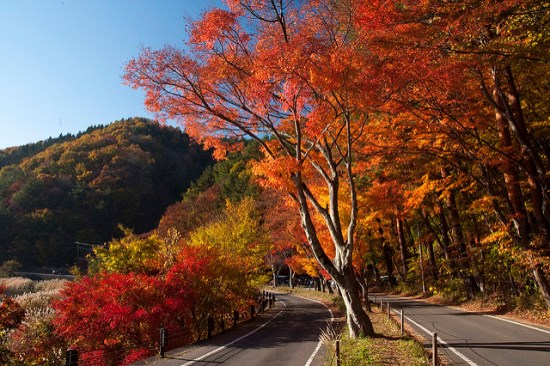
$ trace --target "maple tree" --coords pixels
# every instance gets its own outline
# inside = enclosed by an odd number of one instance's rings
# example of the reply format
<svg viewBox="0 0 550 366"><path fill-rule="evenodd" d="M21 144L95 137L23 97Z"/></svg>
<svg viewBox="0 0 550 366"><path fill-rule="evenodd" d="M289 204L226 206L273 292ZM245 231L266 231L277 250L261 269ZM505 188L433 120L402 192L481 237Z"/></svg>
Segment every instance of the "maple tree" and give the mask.
<svg viewBox="0 0 550 366"><path fill-rule="evenodd" d="M359 289L352 264L357 211L354 177L354 143L361 133L372 104L376 104L380 97L376 90L377 82L365 72L376 68L376 64L366 62L364 55L355 52L362 47L354 43L353 30L349 20L353 9L330 2L314 1L298 5L290 1L268 3L253 1L227 1L230 10L213 9L192 25L189 53L170 47L157 51L145 49L141 56L126 65L125 81L131 86L145 89L147 107L165 117L175 119L184 124L188 133L206 145L215 147L219 158L230 148L226 138L247 136L257 141L265 153L263 172L269 176L273 186L286 189L298 204L304 230L315 257L340 288L346 305L350 335L373 335L372 325L360 302ZM330 258L322 247L312 215L314 210L323 218L323 224L330 234L334 256ZM325 208L309 184L322 185L329 199ZM339 200L343 197L349 201L347 219L343 220ZM269 140L263 138L267 133Z"/></svg>
<svg viewBox="0 0 550 366"><path fill-rule="evenodd" d="M174 310L179 316L183 318L187 329L194 329L195 339L199 339L206 334L208 316L213 316L223 330L224 325L229 323L232 318L233 311L246 311L257 291L252 280L253 275L244 271L240 261L231 260L223 249L217 248L214 244L211 248L189 246L184 248L180 254L178 263L172 267L166 276L168 303L178 304Z"/></svg>
<svg viewBox="0 0 550 366"><path fill-rule="evenodd" d="M463 265L475 265L475 253L485 249L480 244L498 245L502 255L512 254L519 265L530 268L546 303L550 307L550 289L546 275L549 264L548 209L548 156L545 139L541 137L547 126L544 121L549 112L542 101L548 98L548 88L539 85L538 80L546 80L548 73L548 30L544 25L548 17L548 2L511 1L407 2L399 6L385 2L360 3L356 22L366 40L387 63L386 74L396 81L387 127L395 131L387 143L379 144L390 151L401 151L413 156L427 154L440 160L426 179L435 183L429 191L438 194L440 202L435 204L442 228L446 257L448 244L452 242ZM479 289L471 272L461 274L470 295ZM494 216L489 231L479 228L477 214ZM460 212L458 199L466 199L477 209L471 212ZM400 141L400 150L394 147L393 141ZM466 235L473 235L475 240L468 240ZM477 226L473 231L466 225ZM399 48L387 46L399 44Z"/></svg>
<svg viewBox="0 0 550 366"><path fill-rule="evenodd" d="M144 347L148 348L158 339L158 329L169 322L170 309L162 300L164 295L162 281L157 278L145 275L112 273L102 273L93 277L84 277L78 281L70 283L61 293L61 298L53 304L57 314L54 320L57 334L64 338L70 346L83 352L98 351L104 351L106 355L111 355L115 360L108 360L104 362L114 362L126 350Z"/></svg>

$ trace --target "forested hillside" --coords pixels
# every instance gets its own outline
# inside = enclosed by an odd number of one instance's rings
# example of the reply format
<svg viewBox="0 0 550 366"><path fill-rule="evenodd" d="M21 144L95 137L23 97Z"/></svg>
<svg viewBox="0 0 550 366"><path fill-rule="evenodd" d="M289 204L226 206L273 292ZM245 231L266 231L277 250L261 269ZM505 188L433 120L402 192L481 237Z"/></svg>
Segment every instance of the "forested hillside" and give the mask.
<svg viewBox="0 0 550 366"><path fill-rule="evenodd" d="M189 140L188 136L176 128L164 127L142 118L134 118L113 123L106 127L96 126L76 136L69 135L22 147L0 150L0 262L14 258L21 262L25 268L42 267L69 267L77 261L77 254L82 262L86 251L77 252L75 241L100 245L124 234L116 227L121 224L139 233L154 229L167 206L178 200L189 185L212 162L210 154Z"/></svg>

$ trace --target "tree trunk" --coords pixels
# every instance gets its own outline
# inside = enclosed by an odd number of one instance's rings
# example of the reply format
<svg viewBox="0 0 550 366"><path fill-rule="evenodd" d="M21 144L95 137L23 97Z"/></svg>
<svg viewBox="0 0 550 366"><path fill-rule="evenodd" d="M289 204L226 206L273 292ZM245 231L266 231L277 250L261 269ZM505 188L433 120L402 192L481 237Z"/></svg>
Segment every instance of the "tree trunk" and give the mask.
<svg viewBox="0 0 550 366"><path fill-rule="evenodd" d="M290 267L289 265L289 286L292 290L294 288L293 277L293 272L291 268Z"/></svg>
<svg viewBox="0 0 550 366"><path fill-rule="evenodd" d="M438 270L433 247L433 242L429 241L427 245L429 254L432 271L432 275L434 280L437 281L438 279Z"/></svg>
<svg viewBox="0 0 550 366"><path fill-rule="evenodd" d="M336 283L342 295L346 309L350 337L355 338L362 336L374 336L375 334L372 323L365 310L363 309L358 289L358 284L353 270L352 259L352 251L353 247L349 244L350 237L347 243L343 241L343 236L337 232L331 232L331 234L336 253L334 260L330 259L325 252L317 235L317 232L311 216L306 193L313 200L303 183L301 177L301 173L292 174L297 193L295 197L299 205L299 209L302 227L307 238L310 247L318 263L326 270ZM325 220L331 219L326 212L322 212L325 216ZM316 207L317 211L322 211L322 208Z"/></svg>
<svg viewBox="0 0 550 366"><path fill-rule="evenodd" d="M436 260L432 241L429 240L428 247L432 269L433 278L436 282L438 279L438 272L439 272ZM423 212L419 212L422 218L427 229L434 235L435 239L443 249L444 247L438 235L435 231L430 222L428 216ZM447 260L447 256L444 252L446 258Z"/></svg>
<svg viewBox="0 0 550 366"><path fill-rule="evenodd" d="M403 279L405 280L408 272L408 268L407 264L408 256L403 224L402 220L398 218L396 221L396 227L399 245L400 247L400 253L401 263L403 275Z"/></svg>
<svg viewBox="0 0 550 366"><path fill-rule="evenodd" d="M513 152L512 140L508 126L499 108L495 108L495 117L499 133L500 148L507 153L502 158L502 169L508 198L513 213L512 220L518 235L521 240L525 242L527 240L529 231L528 218L521 190L519 175L514 163L508 155ZM498 97L496 100L497 105L500 105Z"/></svg>
<svg viewBox="0 0 550 366"><path fill-rule="evenodd" d="M364 267L357 275L357 280L361 288L361 295L363 303L365 304L368 312L372 311L370 306L369 297L367 276L368 276L367 270Z"/></svg>
<svg viewBox="0 0 550 366"><path fill-rule="evenodd" d="M388 279L390 286L390 287L394 287L396 284L395 277L393 271L394 266L393 265L393 261L391 248L386 244L384 244L383 247L384 262L385 262Z"/></svg>
<svg viewBox="0 0 550 366"><path fill-rule="evenodd" d="M321 281L319 277L314 277L313 279L314 289L317 291L321 292Z"/></svg>
<svg viewBox="0 0 550 366"><path fill-rule="evenodd" d="M445 258L447 261L451 260L449 253L450 242L449 233L449 229L448 224L446 219L443 205L441 201L438 201L439 212L438 217L440 222L441 242L442 248L444 252Z"/></svg>
<svg viewBox="0 0 550 366"><path fill-rule="evenodd" d="M471 298L480 290L474 277L470 272L470 260L468 256L465 240L462 230L460 218L454 192L451 189L446 198L446 207L449 213L451 227L451 231L454 244L457 246L461 265L460 274L464 281L464 285L468 296ZM442 169L442 175L444 179L448 174L445 169Z"/></svg>
<svg viewBox="0 0 550 366"><path fill-rule="evenodd" d="M374 278L376 283L380 283L380 274L378 269L373 260L371 263L371 265L373 270Z"/></svg>
<svg viewBox="0 0 550 366"><path fill-rule="evenodd" d="M359 284L353 272L353 268L348 268L344 271L352 275L345 276L346 282L345 284L346 288L342 288L341 284L338 284L343 296L342 297L346 306L347 322L351 337L355 338L372 335L375 333L371 322L363 307L359 291ZM358 326L360 324L366 325L364 327Z"/></svg>
<svg viewBox="0 0 550 366"><path fill-rule="evenodd" d="M334 291L331 284L330 280L325 280L325 286L327 289L329 294L334 294Z"/></svg>
<svg viewBox="0 0 550 366"><path fill-rule="evenodd" d="M542 243L541 247L547 250L550 243L550 237L549 205L548 198L545 192L548 182L546 177L545 168L528 132L522 110L519 93L516 87L511 68L508 64L503 70L507 83L506 91L501 86L499 69L495 68L492 75L494 85L492 102L494 107L496 121L499 131L499 140L501 149L510 155L513 149L512 134L520 146L521 165L518 166L526 173L531 200L531 205L535 218L537 231L530 225L519 182L519 175L516 167L508 155L504 156L503 172L508 196L512 210L512 220L517 234L515 238L524 250L529 250L532 246L530 242L529 233L538 234ZM535 280L548 308L550 308L550 286L547 277L540 265L535 265L533 272Z"/></svg>
<svg viewBox="0 0 550 366"><path fill-rule="evenodd" d="M547 308L550 308L550 283L541 265L537 265L533 270L533 273L536 281L539 287L539 289L547 306Z"/></svg>
<svg viewBox="0 0 550 366"><path fill-rule="evenodd" d="M427 292L425 277L424 273L423 254L422 245L419 241L419 265L421 273L422 290L423 294L426 294Z"/></svg>
<svg viewBox="0 0 550 366"><path fill-rule="evenodd" d="M546 192L548 187L548 180L545 167L539 154L527 129L521 105L519 93L516 87L511 68L508 64L502 71L506 80L506 88L502 88L500 77L500 69L496 67L493 71L494 94L497 98L493 101L495 108L499 111L501 115L508 123L509 130L516 140L519 145L521 158L521 163L520 167L525 171L531 196L531 205L537 224L538 231L547 245L549 245L550 239L550 221L547 216L550 216L549 199Z"/></svg>
<svg viewBox="0 0 550 366"><path fill-rule="evenodd" d="M277 270L276 272L275 267L276 266L272 265L272 270L273 286L274 288L277 287L277 281L276 283L277 277Z"/></svg>

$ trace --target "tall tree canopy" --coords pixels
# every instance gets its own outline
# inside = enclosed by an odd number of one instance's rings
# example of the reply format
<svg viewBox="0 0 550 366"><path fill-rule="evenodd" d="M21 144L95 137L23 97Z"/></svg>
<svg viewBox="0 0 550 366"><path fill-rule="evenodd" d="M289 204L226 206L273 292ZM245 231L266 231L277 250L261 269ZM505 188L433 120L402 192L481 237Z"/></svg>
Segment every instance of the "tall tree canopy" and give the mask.
<svg viewBox="0 0 550 366"><path fill-rule="evenodd" d="M287 190L297 202L308 241L317 259L340 287L347 310L349 328L352 335L373 334L372 324L362 308L352 262L357 212L354 172L354 146L373 107L380 99L377 82L365 71L377 68L359 50L350 19L350 8L329 2L291 2L228 1L229 10L213 9L192 25L188 52L170 47L157 51L146 49L139 58L128 62L125 78L129 85L146 90L146 103L149 109L184 124L189 134L222 154L228 149L227 137L249 136L260 143L265 154L263 173L269 176L273 185ZM324 227L330 234L334 257L329 257L320 241L313 211L322 217ZM342 214L340 200L348 201L346 214ZM267 133L271 140L262 139Z"/></svg>
<svg viewBox="0 0 550 366"><path fill-rule="evenodd" d="M296 204L311 252L343 293L351 335L372 334L372 326L359 301L358 267L365 264L353 259L355 255L366 261L368 249L383 253L389 275L393 270L392 249L386 233L395 234L401 256L398 271L404 280L411 269L410 258L418 252L407 247L413 239L426 244L430 237L421 235L421 225L440 243L453 277L460 278L469 295L479 290L479 272L475 270L475 253L498 247L501 253L512 247L517 262L530 257L533 276L550 305L550 289L544 272L548 267L548 142L543 133L548 127L548 89L546 83L548 72L548 2L494 1L406 1L398 2L347 0L272 1L250 0L226 0L227 9L213 9L191 24L189 42L185 51L170 46L160 50L145 49L141 55L127 64L125 79L130 86L146 90L146 106L163 117L174 119L185 125L190 135L209 146L215 147L219 158L235 146L228 143L245 135L257 141L265 154L254 170L268 186L288 192ZM418 228L415 235L410 227L413 221ZM433 252L432 268L437 266Z"/></svg>

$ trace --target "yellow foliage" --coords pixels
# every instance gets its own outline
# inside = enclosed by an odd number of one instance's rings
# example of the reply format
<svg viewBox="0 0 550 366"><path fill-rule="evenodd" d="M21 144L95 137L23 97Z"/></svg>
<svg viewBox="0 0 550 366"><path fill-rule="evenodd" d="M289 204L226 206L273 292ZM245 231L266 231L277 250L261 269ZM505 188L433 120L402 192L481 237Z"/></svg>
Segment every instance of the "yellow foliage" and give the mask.
<svg viewBox="0 0 550 366"><path fill-rule="evenodd" d="M264 258L271 247L266 234L261 226L260 219L255 213L255 203L253 199L249 198L245 198L241 202L237 203L226 202L226 207L220 219L199 228L190 235L189 245L211 249L220 256L220 260L237 264L242 268L244 272L258 275L263 272L265 262Z"/></svg>

